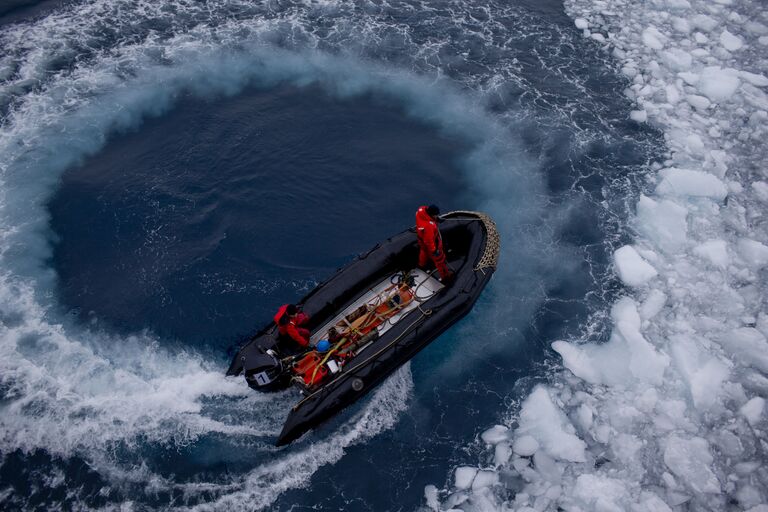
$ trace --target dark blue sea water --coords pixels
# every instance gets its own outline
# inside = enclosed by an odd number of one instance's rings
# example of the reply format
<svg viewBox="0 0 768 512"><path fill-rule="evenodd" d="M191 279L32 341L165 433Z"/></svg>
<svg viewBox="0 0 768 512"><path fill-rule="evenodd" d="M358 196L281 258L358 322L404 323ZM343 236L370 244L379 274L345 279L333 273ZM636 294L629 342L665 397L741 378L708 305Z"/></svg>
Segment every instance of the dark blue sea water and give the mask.
<svg viewBox="0 0 768 512"><path fill-rule="evenodd" d="M552 341L588 332L600 337L606 307L620 289L608 273L611 250L641 184L641 168L660 156L660 136L626 119L625 83L594 44L582 39L558 2L439 2L349 3L129 2L96 0L62 4L55 2L5 12L0 32L6 53L0 61L4 192L3 329L2 426L0 500L6 508L100 508L132 503L138 510L199 505L219 509L414 510L423 503L424 485L444 483L455 465L477 460L482 429L507 417L535 382L548 379ZM294 395L255 396L241 380L222 377L237 342L268 320L279 304L298 299L337 268L382 239L410 226L417 206L487 210L500 226L503 248L498 272L470 315L426 349L378 391L295 444L278 450L271 446Z"/></svg>

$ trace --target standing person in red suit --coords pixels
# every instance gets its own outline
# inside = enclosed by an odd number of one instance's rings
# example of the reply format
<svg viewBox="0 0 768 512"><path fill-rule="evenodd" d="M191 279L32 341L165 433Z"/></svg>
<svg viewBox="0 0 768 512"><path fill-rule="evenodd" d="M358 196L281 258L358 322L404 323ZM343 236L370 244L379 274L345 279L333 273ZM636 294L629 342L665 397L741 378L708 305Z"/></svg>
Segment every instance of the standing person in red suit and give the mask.
<svg viewBox="0 0 768 512"><path fill-rule="evenodd" d="M418 262L419 267L425 268L430 259L431 259L440 274L441 280L444 284L450 283L454 279L454 274L447 266L441 235L437 224L440 211L436 205L420 206L416 213L416 231L420 250Z"/></svg>
<svg viewBox="0 0 768 512"><path fill-rule="evenodd" d="M307 328L300 327L309 321L309 316L304 313L299 311L296 305L292 304L285 304L279 308L278 312L274 315L274 320L278 327L279 333L281 336L290 338L303 347L309 346L310 332Z"/></svg>

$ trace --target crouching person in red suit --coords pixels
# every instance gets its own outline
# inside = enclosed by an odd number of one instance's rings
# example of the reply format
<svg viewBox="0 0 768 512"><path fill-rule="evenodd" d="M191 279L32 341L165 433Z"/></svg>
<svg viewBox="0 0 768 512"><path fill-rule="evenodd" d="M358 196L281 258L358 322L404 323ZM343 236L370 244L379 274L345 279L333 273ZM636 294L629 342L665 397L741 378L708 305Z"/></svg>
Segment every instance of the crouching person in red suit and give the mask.
<svg viewBox="0 0 768 512"><path fill-rule="evenodd" d="M425 268L429 261L431 259L438 271L442 282L446 284L453 280L454 274L447 265L442 240L437 222L440 211L438 207L434 205L428 206L420 206L416 213L416 231L420 250L418 264L420 268Z"/></svg>
<svg viewBox="0 0 768 512"><path fill-rule="evenodd" d="M278 312L274 315L274 320L278 327L279 333L281 336L290 338L303 347L309 346L310 332L307 328L300 327L309 321L309 316L304 313L299 311L296 305L292 304L285 304L279 308Z"/></svg>

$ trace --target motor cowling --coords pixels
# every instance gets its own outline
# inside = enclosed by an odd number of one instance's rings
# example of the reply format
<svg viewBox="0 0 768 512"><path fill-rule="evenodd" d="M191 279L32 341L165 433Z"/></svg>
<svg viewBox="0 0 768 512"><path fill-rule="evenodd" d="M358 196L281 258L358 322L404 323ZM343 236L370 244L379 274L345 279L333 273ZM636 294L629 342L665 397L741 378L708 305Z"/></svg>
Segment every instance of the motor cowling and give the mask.
<svg viewBox="0 0 768 512"><path fill-rule="evenodd" d="M271 350L263 352L255 351L243 356L243 366L246 379L250 387L259 390L269 391L285 385L284 371L282 363Z"/></svg>

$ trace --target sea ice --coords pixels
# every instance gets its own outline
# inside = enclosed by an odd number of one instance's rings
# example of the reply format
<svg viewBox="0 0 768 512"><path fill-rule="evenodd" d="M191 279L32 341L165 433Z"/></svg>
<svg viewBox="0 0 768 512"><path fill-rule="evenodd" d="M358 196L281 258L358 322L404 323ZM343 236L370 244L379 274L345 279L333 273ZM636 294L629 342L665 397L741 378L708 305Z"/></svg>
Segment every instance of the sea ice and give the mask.
<svg viewBox="0 0 768 512"><path fill-rule="evenodd" d="M657 184L652 194L640 195L630 226L638 237L612 254L616 273L626 286L611 311L612 328L608 341L551 343L567 370L553 377L553 385L536 387L522 405L508 469L525 483L512 501L494 503L488 509L659 512L675 510L747 510L768 512L764 463L768 361L768 313L765 309L765 274L768 263L768 224L764 221L768 192L763 145L768 134L768 62L759 49L768 47L768 20L759 2L722 0L651 0L643 4L616 0L609 5L602 0L565 0L566 9L585 33L610 34L611 50L629 84L624 94L635 103L628 117L663 129L667 150L663 162L649 166ZM483 501L491 490L483 487Z"/></svg>
<svg viewBox="0 0 768 512"><path fill-rule="evenodd" d="M611 310L615 328L608 342L600 345L591 344L577 345L561 341L554 342L551 347L562 356L564 366L581 379L594 384L629 385L633 380L637 382L659 384L670 359L665 355L657 352L639 331L641 322L635 303L630 297L624 297L617 302Z"/></svg>
<svg viewBox="0 0 768 512"><path fill-rule="evenodd" d="M508 442L502 442L495 445L494 454L494 466L499 467L507 464L512 456L513 450Z"/></svg>
<svg viewBox="0 0 768 512"><path fill-rule="evenodd" d="M669 200L656 201L646 196L641 196L638 202L636 220L640 232L655 243L663 250L673 253L678 251L684 247L687 241L687 209Z"/></svg>
<svg viewBox="0 0 768 512"><path fill-rule="evenodd" d="M723 47L729 51L737 51L743 47L743 41L737 36L731 33L726 29L721 33L720 37L720 41Z"/></svg>
<svg viewBox="0 0 768 512"><path fill-rule="evenodd" d="M741 414L746 418L750 425L755 426L761 419L764 410L765 400L760 397L754 397L745 404L740 409Z"/></svg>
<svg viewBox="0 0 768 512"><path fill-rule="evenodd" d="M591 510L603 512L622 512L627 510L627 505L624 503L627 497L627 490L624 482L617 479L589 474L585 474L577 477L573 492L573 496L579 505L583 506L585 510Z"/></svg>
<svg viewBox="0 0 768 512"><path fill-rule="evenodd" d="M439 511L440 507L438 496L438 490L436 486L432 485L426 485L424 491L425 499L429 509L435 512Z"/></svg>
<svg viewBox="0 0 768 512"><path fill-rule="evenodd" d="M705 172L695 170L672 168L662 169L659 173L662 179L656 190L657 194L664 195L690 196L707 197L720 201L724 199L728 192L727 188L723 182L713 175Z"/></svg>
<svg viewBox="0 0 768 512"><path fill-rule="evenodd" d="M658 31L655 27L648 27L643 31L642 36L643 43L650 48L656 50L661 50L664 46L665 36Z"/></svg>
<svg viewBox="0 0 768 512"><path fill-rule="evenodd" d="M765 245L755 240L747 238L740 238L737 245L740 256L751 268L759 268L768 264L768 246Z"/></svg>
<svg viewBox="0 0 768 512"><path fill-rule="evenodd" d="M668 297L661 291L657 289L652 289L645 300L639 308L639 313L642 320L649 320L656 316L661 311L665 305Z"/></svg>
<svg viewBox="0 0 768 512"><path fill-rule="evenodd" d="M522 435L516 439L513 445L513 451L517 454L521 456L530 456L534 454L539 448L539 444L536 439L532 436L528 435Z"/></svg>
<svg viewBox="0 0 768 512"><path fill-rule="evenodd" d="M731 331L721 336L719 340L720 344L742 362L747 365L768 373L768 342L763 334L755 328L749 327L743 327Z"/></svg>
<svg viewBox="0 0 768 512"><path fill-rule="evenodd" d="M628 245L622 247L615 251L614 256L614 260L619 278L628 286L638 287L643 285L648 281L657 275L657 271L647 262L641 257L633 247Z"/></svg>
<svg viewBox="0 0 768 512"><path fill-rule="evenodd" d="M712 17L707 15L702 14L698 14L691 17L691 22L694 27L699 28L703 32L710 32L715 29L718 25L718 21Z"/></svg>
<svg viewBox="0 0 768 512"><path fill-rule="evenodd" d="M575 27L581 30L588 29L589 26L588 21L582 18L578 18L574 20Z"/></svg>
<svg viewBox="0 0 768 512"><path fill-rule="evenodd" d="M475 477L478 472L478 468L465 466L463 467L457 467L454 473L454 488L461 490L465 490L470 488Z"/></svg>
<svg viewBox="0 0 768 512"><path fill-rule="evenodd" d="M768 183L761 181L753 182L751 186L756 196L763 202L768 203Z"/></svg>
<svg viewBox="0 0 768 512"><path fill-rule="evenodd" d="M563 413L552 400L546 388L540 385L536 387L522 405L519 422L519 426L515 433L517 438L527 435L532 436L548 454L555 458L575 462L582 462L586 460L585 454L586 444L575 435L575 429Z"/></svg>
<svg viewBox="0 0 768 512"><path fill-rule="evenodd" d="M705 110L710 107L711 103L707 97L699 95L690 94L686 96L686 100L690 105L699 110Z"/></svg>
<svg viewBox="0 0 768 512"><path fill-rule="evenodd" d="M709 66L704 69L701 74L697 86L698 90L705 96L709 98L712 102L719 103L727 101L735 94L741 83L735 70L722 68L717 66Z"/></svg>
<svg viewBox="0 0 768 512"><path fill-rule="evenodd" d="M490 487L498 483L499 481L498 473L494 471L490 470L479 470L473 480L471 487L473 491L486 487Z"/></svg>
<svg viewBox="0 0 768 512"><path fill-rule="evenodd" d="M630 119L640 123L643 123L647 121L647 112L644 110L635 110L630 112Z"/></svg>
<svg viewBox="0 0 768 512"><path fill-rule="evenodd" d="M722 268L726 268L730 262L727 250L727 244L724 240L712 239L714 240L709 240L699 245L693 249L694 254L706 260L715 266Z"/></svg>
<svg viewBox="0 0 768 512"><path fill-rule="evenodd" d="M753 73L741 70L739 75L743 79L753 85L759 87L763 87L768 86L768 79L765 75Z"/></svg>
<svg viewBox="0 0 768 512"><path fill-rule="evenodd" d="M509 428L505 426L501 425L495 425L481 434L481 439L487 444L494 445L509 438Z"/></svg>
<svg viewBox="0 0 768 512"><path fill-rule="evenodd" d="M689 52L682 50L673 48L663 52L662 57L666 65L671 69L683 71L688 70L692 64L692 57Z"/></svg>
<svg viewBox="0 0 768 512"><path fill-rule="evenodd" d="M698 437L683 438L672 434L666 441L663 458L668 468L695 492L704 493L721 493L721 487L719 482L710 467L714 459L709 451L709 445L705 439Z"/></svg>
<svg viewBox="0 0 768 512"><path fill-rule="evenodd" d="M672 354L676 365L686 381L695 407L701 410L705 410L715 404L722 390L723 384L729 375L728 367L716 358L708 355L699 349L695 341L687 335L678 334L672 337Z"/></svg>

